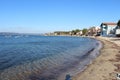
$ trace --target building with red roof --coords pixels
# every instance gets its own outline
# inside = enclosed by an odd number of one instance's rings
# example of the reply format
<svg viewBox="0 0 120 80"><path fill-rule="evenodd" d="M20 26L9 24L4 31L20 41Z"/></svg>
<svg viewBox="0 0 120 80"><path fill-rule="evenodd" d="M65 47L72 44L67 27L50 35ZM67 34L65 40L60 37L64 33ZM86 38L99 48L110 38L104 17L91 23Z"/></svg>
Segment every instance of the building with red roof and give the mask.
<svg viewBox="0 0 120 80"><path fill-rule="evenodd" d="M101 26L101 35L104 36L108 36L115 35L115 29L117 25L117 23L109 22L103 22L105 23L101 23L100 28Z"/></svg>

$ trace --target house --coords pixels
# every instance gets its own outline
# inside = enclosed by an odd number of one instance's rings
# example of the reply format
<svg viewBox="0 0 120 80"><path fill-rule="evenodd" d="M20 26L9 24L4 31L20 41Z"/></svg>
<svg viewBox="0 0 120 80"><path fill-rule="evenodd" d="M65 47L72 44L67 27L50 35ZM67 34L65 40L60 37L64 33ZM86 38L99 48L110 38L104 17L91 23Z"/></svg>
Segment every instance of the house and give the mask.
<svg viewBox="0 0 120 80"><path fill-rule="evenodd" d="M101 32L101 29L98 25L96 28L95 26L96 33Z"/></svg>
<svg viewBox="0 0 120 80"><path fill-rule="evenodd" d="M115 29L117 25L117 23L110 22L108 23L103 23L100 25L101 29L101 35L104 36L108 36L115 35Z"/></svg>
<svg viewBox="0 0 120 80"><path fill-rule="evenodd" d="M97 26L96 28L95 26L95 36L100 36L101 30L101 28Z"/></svg>
<svg viewBox="0 0 120 80"><path fill-rule="evenodd" d="M82 30L81 30L75 34L78 36L82 36L83 34Z"/></svg>
<svg viewBox="0 0 120 80"><path fill-rule="evenodd" d="M87 32L88 36L94 36L98 34L101 30L100 31L100 27L90 27L92 28L88 29L88 34Z"/></svg>

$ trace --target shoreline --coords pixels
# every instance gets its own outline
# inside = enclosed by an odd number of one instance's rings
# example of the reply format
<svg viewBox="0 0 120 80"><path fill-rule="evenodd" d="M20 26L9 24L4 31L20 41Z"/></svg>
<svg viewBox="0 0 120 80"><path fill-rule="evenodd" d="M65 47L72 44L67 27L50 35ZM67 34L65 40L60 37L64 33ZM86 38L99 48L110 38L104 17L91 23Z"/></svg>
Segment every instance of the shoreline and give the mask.
<svg viewBox="0 0 120 80"><path fill-rule="evenodd" d="M57 79L58 80L65 80L65 75L70 75L71 77L72 78L76 75L83 72L87 67L88 66L95 60L93 59L95 59L100 55L100 51L103 45L103 43L101 43L101 41L91 37L86 37L84 38L89 38L95 40L96 41L95 44L96 42L96 47L92 48L85 53L85 55L81 56L84 58L81 58L81 60L77 62L74 66L75 67L72 67L67 70L60 75ZM84 63L84 64L83 65L83 63ZM80 66L81 66L81 67L80 68ZM78 71L77 72L77 70L78 70ZM72 80L73 80L74 79L72 79Z"/></svg>
<svg viewBox="0 0 120 80"><path fill-rule="evenodd" d="M100 40L103 44L103 47L100 51L100 55L93 60L91 64L89 64L85 70L81 72L74 76L73 75L73 79L71 80L116 80L116 74L119 73L120 73L120 67L119 69L120 65L120 62L119 64L120 60L120 46L117 45L118 43L116 45L116 41L111 41L111 38L109 39L110 38L98 37L94 39ZM119 42L120 45L120 40ZM112 39L114 39L113 37Z"/></svg>

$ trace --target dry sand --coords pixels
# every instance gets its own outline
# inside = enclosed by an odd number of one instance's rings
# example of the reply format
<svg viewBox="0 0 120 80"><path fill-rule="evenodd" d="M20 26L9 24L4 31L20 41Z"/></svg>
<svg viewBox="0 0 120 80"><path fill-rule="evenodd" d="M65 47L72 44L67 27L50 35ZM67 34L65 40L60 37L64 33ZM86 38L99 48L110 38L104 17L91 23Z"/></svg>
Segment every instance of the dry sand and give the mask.
<svg viewBox="0 0 120 80"><path fill-rule="evenodd" d="M100 37L95 38L103 42L103 47L101 51L100 52L101 54L92 62L93 63L89 65L88 68L86 68L83 72L78 74L75 76L74 76L72 80L117 80L116 75L118 73L120 73L120 38L112 38L112 37L110 38Z"/></svg>

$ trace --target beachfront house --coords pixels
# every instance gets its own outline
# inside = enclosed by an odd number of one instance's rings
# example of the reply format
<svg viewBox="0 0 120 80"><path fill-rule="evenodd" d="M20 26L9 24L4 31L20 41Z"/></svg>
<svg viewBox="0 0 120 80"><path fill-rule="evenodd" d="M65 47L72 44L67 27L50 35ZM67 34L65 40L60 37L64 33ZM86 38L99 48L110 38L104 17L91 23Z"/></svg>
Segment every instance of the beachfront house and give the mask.
<svg viewBox="0 0 120 80"><path fill-rule="evenodd" d="M88 30L87 35L89 36L93 36L95 33L95 28L93 27L89 29Z"/></svg>
<svg viewBox="0 0 120 80"><path fill-rule="evenodd" d="M100 27L90 27L92 28L88 29L88 34L87 32L88 36L93 36L98 35L101 31Z"/></svg>
<svg viewBox="0 0 120 80"><path fill-rule="evenodd" d="M101 31L101 27L98 27L97 25L96 30L96 36L100 36Z"/></svg>
<svg viewBox="0 0 120 80"><path fill-rule="evenodd" d="M101 35L104 36L114 36L115 34L115 29L117 25L117 23L113 23L109 22L111 23L103 23L100 25L101 29Z"/></svg>

